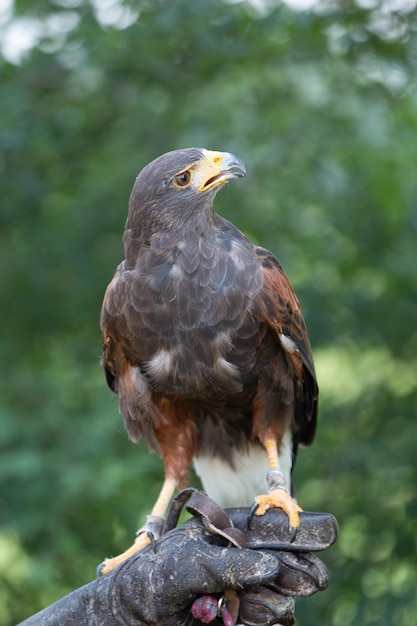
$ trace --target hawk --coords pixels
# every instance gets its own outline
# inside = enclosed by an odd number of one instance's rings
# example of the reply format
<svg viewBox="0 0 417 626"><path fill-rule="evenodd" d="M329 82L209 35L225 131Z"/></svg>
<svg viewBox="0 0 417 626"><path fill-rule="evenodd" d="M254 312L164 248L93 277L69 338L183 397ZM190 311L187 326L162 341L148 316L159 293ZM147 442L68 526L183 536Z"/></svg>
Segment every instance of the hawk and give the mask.
<svg viewBox="0 0 417 626"><path fill-rule="evenodd" d="M310 445L316 428L318 389L309 341L299 302L279 262L270 251L252 244L235 226L216 214L212 206L216 193L229 180L246 176L243 162L231 153L192 148L167 152L147 165L137 177L130 198L124 237L125 260L120 264L105 293L101 316L103 339L103 363L108 385L116 393L129 437L134 441L143 438L150 449L161 455L166 475L159 497L132 547L117 557L103 561L101 572L108 572L150 542L150 532L158 537L171 496L184 480L193 463L209 496L223 506L245 506L255 501L256 514L263 514L270 507L280 507L287 513L293 537L299 524L299 506L291 495L291 470L299 444Z"/></svg>

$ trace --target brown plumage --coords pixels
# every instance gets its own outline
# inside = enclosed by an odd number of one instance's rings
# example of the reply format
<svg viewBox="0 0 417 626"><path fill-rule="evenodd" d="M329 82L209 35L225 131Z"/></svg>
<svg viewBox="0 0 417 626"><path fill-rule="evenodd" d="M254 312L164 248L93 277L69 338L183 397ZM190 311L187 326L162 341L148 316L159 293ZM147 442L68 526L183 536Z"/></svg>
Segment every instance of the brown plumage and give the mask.
<svg viewBox="0 0 417 626"><path fill-rule="evenodd" d="M169 499L193 462L209 494L224 505L246 505L268 485L271 493L257 498L260 515L270 506L282 506L289 516L291 526L297 527L299 508L285 490L290 484L291 468L298 444L311 444L316 424L318 391L309 341L297 298L279 263L269 251L255 246L234 226L213 211L215 193L230 179L245 176L243 163L231 154L192 148L171 152L161 156L144 168L137 178L131 196L124 238L125 256L105 294L101 318L103 337L103 362L109 387L116 393L129 436L134 440L143 437L149 447L162 457L165 468L165 483L145 528L157 534ZM145 531L125 554L105 562L103 571L108 571L144 545L148 540Z"/></svg>

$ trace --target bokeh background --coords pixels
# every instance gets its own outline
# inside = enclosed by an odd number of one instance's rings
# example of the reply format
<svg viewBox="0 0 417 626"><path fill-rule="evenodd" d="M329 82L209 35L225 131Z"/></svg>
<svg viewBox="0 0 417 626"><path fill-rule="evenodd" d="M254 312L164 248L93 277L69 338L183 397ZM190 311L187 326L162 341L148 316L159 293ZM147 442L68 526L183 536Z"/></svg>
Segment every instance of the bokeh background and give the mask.
<svg viewBox="0 0 417 626"><path fill-rule="evenodd" d="M113 395L107 390L99 363L101 344L98 322L103 292L123 254L121 239L130 190L137 172L151 159L168 150L192 145L235 152L247 164L248 178L230 185L216 198L218 212L238 225L252 240L276 252L301 299L313 346L321 391L320 427L313 448L300 452L295 473L299 499L305 509L331 511L340 521L340 539L323 557L330 570L330 588L322 594L296 602L300 626L417 625L417 524L416 520L417 460L417 16L415 0L229 0L15 0L0 1L0 264L1 367L0 386L0 626L12 625L92 578L101 559L127 547L158 492L162 477L161 461L127 440Z"/></svg>

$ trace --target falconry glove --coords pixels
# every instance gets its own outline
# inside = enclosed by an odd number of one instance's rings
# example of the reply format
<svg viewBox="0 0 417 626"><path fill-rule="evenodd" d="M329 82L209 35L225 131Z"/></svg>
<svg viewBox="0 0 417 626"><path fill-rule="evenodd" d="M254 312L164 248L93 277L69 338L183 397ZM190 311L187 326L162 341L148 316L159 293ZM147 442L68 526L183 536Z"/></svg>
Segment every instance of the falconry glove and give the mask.
<svg viewBox="0 0 417 626"><path fill-rule="evenodd" d="M149 546L108 574L75 591L43 611L23 622L20 626L140 626L144 625L173 626L199 626L203 623L232 625L236 623L257 626L293 623L294 596L312 594L327 587L327 571L323 563L310 552L327 548L336 540L337 524L330 514L301 513L301 527L293 544L289 542L287 517L279 509L269 510L265 516L253 518L247 529L249 509L233 509L224 511L203 494L189 490L175 501L167 518L166 530L154 545ZM184 501L192 493L187 509L195 516L178 527L171 528Z"/></svg>

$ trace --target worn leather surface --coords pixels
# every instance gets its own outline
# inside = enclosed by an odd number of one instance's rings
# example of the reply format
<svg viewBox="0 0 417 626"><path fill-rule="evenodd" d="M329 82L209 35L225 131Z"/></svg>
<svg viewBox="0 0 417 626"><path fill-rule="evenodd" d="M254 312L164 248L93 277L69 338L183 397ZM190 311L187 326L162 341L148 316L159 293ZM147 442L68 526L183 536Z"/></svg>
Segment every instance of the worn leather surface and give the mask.
<svg viewBox="0 0 417 626"><path fill-rule="evenodd" d="M206 496L194 490L185 490L175 499L167 517L164 532L156 544L145 549L108 574L75 591L38 614L23 622L20 626L145 626L201 626L202 622L192 617L190 609L196 598L210 594L218 598L234 599L233 613L237 616L237 623L253 626L289 625L294 622L294 597L310 595L326 588L328 581L326 567L314 553L326 549L336 540L338 524L332 515L317 513L301 513L301 526L293 543L289 541L288 518L279 510L270 510L264 516L252 518L248 529L249 508L223 510ZM185 504L193 517L177 527L178 518ZM219 619L211 622L214 626L223 622Z"/></svg>

